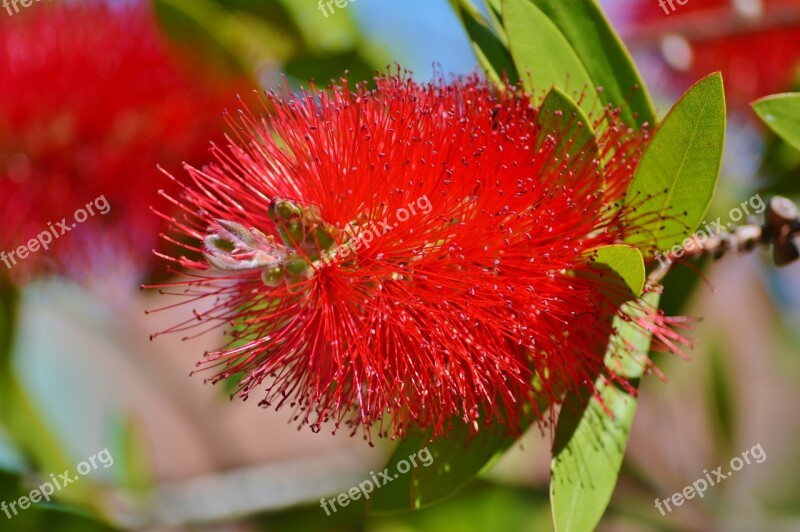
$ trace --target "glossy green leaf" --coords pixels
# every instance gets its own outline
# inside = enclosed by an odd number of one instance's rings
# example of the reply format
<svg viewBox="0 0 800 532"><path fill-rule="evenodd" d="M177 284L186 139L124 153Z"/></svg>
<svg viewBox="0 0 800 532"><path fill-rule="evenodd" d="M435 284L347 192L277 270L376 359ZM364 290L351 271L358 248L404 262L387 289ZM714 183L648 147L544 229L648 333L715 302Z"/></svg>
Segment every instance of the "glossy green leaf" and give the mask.
<svg viewBox="0 0 800 532"><path fill-rule="evenodd" d="M593 253L593 261L595 264L607 267L620 277L631 294L634 298L640 296L644 287L646 274L645 267L642 255L638 248L629 245L619 244L599 247Z"/></svg>
<svg viewBox="0 0 800 532"><path fill-rule="evenodd" d="M618 478L637 404L635 399L616 386L599 377L596 384L600 400L587 393L580 397L571 397L562 407L556 427L551 468L551 504L555 529L560 532L590 532L597 526L611 498ZM606 356L606 365L618 369L618 360L631 358L625 352L626 341L638 350L634 360L627 360L625 368L620 372L630 379L639 379L644 367L642 360L649 351L651 336L628 322L615 318L614 323L617 333L610 343ZM651 291L642 298L648 304L658 306L659 295Z"/></svg>
<svg viewBox="0 0 800 532"><path fill-rule="evenodd" d="M589 74L570 43L554 23L536 6L529 0L502 0L503 21L506 31L511 55L525 90L532 94L549 91L553 86L557 86L571 93L582 91L585 86L588 93L593 94L596 90Z"/></svg>
<svg viewBox="0 0 800 532"><path fill-rule="evenodd" d="M440 438L431 443L428 436L409 437L400 444L392 455L387 465L389 471L397 475L392 482L377 490L371 500L371 510L378 513L415 510L428 506L451 495L472 481L491 466L515 441L513 437L500 434L482 433L465 446L468 429L462 420L454 420L453 429L447 431L447 439ZM433 459L429 467L419 466L402 475L397 474L397 463L427 447Z"/></svg>
<svg viewBox="0 0 800 532"><path fill-rule="evenodd" d="M515 83L519 80L518 75L511 57L501 38L489 28L485 20L469 0L450 0L464 26L471 41L475 53L489 80L498 85L504 85L504 75L507 76L509 83Z"/></svg>
<svg viewBox="0 0 800 532"><path fill-rule="evenodd" d="M454 418L445 439L440 437L431 442L431 433L411 435L401 442L390 458L386 466L389 472L398 472L397 463L426 448L433 458L431 465L412 468L407 474L397 475L393 481L377 490L369 502L372 512L383 513L421 509L448 497L473 481L487 470L513 445L517 438L504 433L483 429L466 444L469 428L461 418ZM541 395L536 407L541 414L549 408L549 396ZM524 432L532 422L533 414L522 420L520 430Z"/></svg>
<svg viewBox="0 0 800 532"><path fill-rule="evenodd" d="M552 21L574 50L595 86L604 90L598 96L603 103L622 108L621 117L626 124L640 126L646 122L653 126L658 122L651 99L631 57L624 45L609 23L595 0L530 0ZM542 48L539 54L550 54L549 48ZM590 99L594 95L589 93Z"/></svg>
<svg viewBox="0 0 800 532"><path fill-rule="evenodd" d="M769 96L753 102L752 106L754 110L766 125L779 136L795 148L800 150L800 93L788 93Z"/></svg>
<svg viewBox="0 0 800 532"><path fill-rule="evenodd" d="M600 151L596 139L596 133L593 128L590 121L578 104L559 88L554 87L548 93L539 107L539 113L537 117L537 123L547 131L558 131L559 150L569 149L569 156L589 150L596 154L595 158L600 159Z"/></svg>
<svg viewBox="0 0 800 532"><path fill-rule="evenodd" d="M664 252L673 246L680 243L698 227L707 211L715 191L720 169L725 135L725 101L721 75L716 73L703 78L687 91L666 116L656 131L639 164L625 200L628 207L637 209L635 213L644 229L638 233L629 237L628 242L639 246L646 255L652 255L656 251Z"/></svg>
<svg viewBox="0 0 800 532"><path fill-rule="evenodd" d="M507 46L507 41L502 21L502 11L501 0L484 0L484 4L493 28L500 38L503 43Z"/></svg>

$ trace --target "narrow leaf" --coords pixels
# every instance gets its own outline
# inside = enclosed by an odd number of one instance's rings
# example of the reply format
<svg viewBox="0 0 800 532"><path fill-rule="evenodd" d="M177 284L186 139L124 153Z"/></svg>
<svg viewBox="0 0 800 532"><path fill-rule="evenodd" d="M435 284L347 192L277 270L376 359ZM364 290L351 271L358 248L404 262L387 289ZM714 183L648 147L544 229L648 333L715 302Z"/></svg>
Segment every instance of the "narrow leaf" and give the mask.
<svg viewBox="0 0 800 532"><path fill-rule="evenodd" d="M539 107L539 113L537 117L537 123L547 131L558 131L559 150L568 150L569 155L573 156L586 150L591 150L599 160L600 152L596 139L596 134L588 118L581 108L561 89L554 87L548 93Z"/></svg>
<svg viewBox="0 0 800 532"><path fill-rule="evenodd" d="M598 397L592 397L588 394L565 401L558 419L553 450L550 491L554 525L559 532L589 532L597 526L612 496L618 477L637 405L636 399L600 377L596 382ZM606 354L607 365L612 365L615 360L623 355L623 345L634 346L641 358L649 351L651 336L630 323L615 317L614 324L618 334L612 341ZM626 376L635 379L642 374L643 364L629 364ZM648 304L658 306L659 294L650 292L641 299Z"/></svg>
<svg viewBox="0 0 800 532"><path fill-rule="evenodd" d="M344 52L357 47L359 38L357 26L352 16L352 10L337 9L332 13L326 9L322 14L318 3L292 0L277 0L277 4L281 5L291 17L307 46L316 53L327 53ZM253 2L236 0L233 5L252 4ZM253 4L260 5L260 1Z"/></svg>
<svg viewBox="0 0 800 532"><path fill-rule="evenodd" d="M419 466L410 470L407 474L396 475L391 483L381 487L371 499L370 507L373 512L381 513L421 509L446 498L472 482L485 472L513 445L517 438L507 434L500 426L495 433L491 428L483 429L467 443L469 427L462 418L454 418L446 439L439 438L431 442L431 431L410 436L402 441L390 458L386 466L390 473L398 471L397 463L426 448L434 460L427 466ZM546 412L550 404L550 396L544 393L537 398L536 408L539 414ZM534 420L533 407L528 405L529 411L522 419L519 431L524 432ZM538 377L534 379L534 389L542 389Z"/></svg>
<svg viewBox="0 0 800 532"><path fill-rule="evenodd" d="M126 415L119 420L113 428L113 440L115 444L115 451L113 455L118 466L115 470L120 485L134 494L141 495L149 493L155 485L155 480L153 476L152 462L147 448L148 442L145 427L138 419L131 415Z"/></svg>
<svg viewBox="0 0 800 532"><path fill-rule="evenodd" d="M198 52L201 56L235 72L251 75L253 66L262 61L271 60L285 61L297 54L300 44L297 39L285 27L281 27L268 20L246 12L232 13L212 0L154 0L154 7L160 22L174 40L188 48Z"/></svg>
<svg viewBox="0 0 800 532"><path fill-rule="evenodd" d="M473 48L482 67L485 71L489 80L498 85L504 85L504 75L512 85L518 81L518 74L511 57L502 39L491 30L485 20L469 0L450 0L463 24L472 43Z"/></svg>
<svg viewBox="0 0 800 532"><path fill-rule="evenodd" d="M628 51L609 23L595 0L530 0L545 14L560 31L575 51L596 87L604 89L598 96L602 102L622 109L621 117L626 124L640 126L645 123L654 125L658 122L651 99Z"/></svg>
<svg viewBox="0 0 800 532"><path fill-rule="evenodd" d="M454 420L453 429L448 432L447 439L440 438L429 443L429 436L412 436L403 441L394 452L387 465L390 476L394 477L393 481L377 490L371 500L371 510L376 513L415 510L428 506L451 495L472 481L489 468L515 441L515 437L483 431L465 446L469 427L460 420ZM397 464L426 448L431 454L433 461L429 466L418 465L405 474L398 474Z"/></svg>
<svg viewBox="0 0 800 532"><path fill-rule="evenodd" d="M767 126L780 137L796 149L800 150L800 93L788 93L769 96L758 100L752 103L753 109Z"/></svg>
<svg viewBox="0 0 800 532"><path fill-rule="evenodd" d="M0 421L8 438L43 474L60 473L75 466L67 451L62 446L47 419L41 415L38 405L32 399L17 375L14 366L14 339L16 333L20 295L16 288L0 274ZM68 490L56 494L63 501L88 505L92 499L93 484L85 481Z"/></svg>
<svg viewBox="0 0 800 532"><path fill-rule="evenodd" d="M484 0L484 5L489 15L489 18L492 23L493 28L500 38L503 43L507 45L507 41L504 28L502 22L502 15L501 0Z"/></svg>
<svg viewBox="0 0 800 532"><path fill-rule="evenodd" d="M555 24L536 6L528 0L502 0L503 21L508 39L510 52L526 91L533 94L535 90L545 92L555 85L570 92L581 92L585 87L589 94L594 94L596 90L586 69L570 44Z"/></svg>
<svg viewBox="0 0 800 532"><path fill-rule="evenodd" d="M15 286L4 276L0 275L0 378L5 374L10 371L15 332L17 323L17 309L19 304L20 296L19 292Z"/></svg>
<svg viewBox="0 0 800 532"><path fill-rule="evenodd" d="M634 246L621 244L617 245L608 245L597 248L594 252L594 261L597 265L601 265L609 268L621 279L634 298L640 296L644 287L646 273L643 258L641 252Z"/></svg>
<svg viewBox="0 0 800 532"><path fill-rule="evenodd" d="M675 244L679 244L699 226L712 200L720 171L725 135L725 102L721 74L715 73L700 80L676 103L656 131L639 164L626 197L626 206L634 208L645 229L627 240L639 246L646 255L652 255L656 251L664 252Z"/></svg>

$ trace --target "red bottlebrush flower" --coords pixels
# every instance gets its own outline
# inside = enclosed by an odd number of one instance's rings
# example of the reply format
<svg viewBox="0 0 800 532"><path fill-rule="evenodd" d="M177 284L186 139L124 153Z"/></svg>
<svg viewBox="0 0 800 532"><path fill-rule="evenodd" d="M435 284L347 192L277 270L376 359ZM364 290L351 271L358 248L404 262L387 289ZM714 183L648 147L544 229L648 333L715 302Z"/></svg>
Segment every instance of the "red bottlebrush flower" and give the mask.
<svg viewBox="0 0 800 532"><path fill-rule="evenodd" d="M161 178L157 164L178 169L181 161L203 161L208 155L208 142L224 125L222 112L237 90L247 86L240 80L216 78L202 69L191 72L165 40L147 3L112 8L99 1L76 5L66 2L56 5L38 4L11 17L0 16L0 210L4 213L4 226L0 238L0 250L10 252L66 217L68 226L74 212L102 195L110 206L109 213L92 217L85 224L53 241L50 251L39 251L14 264L10 273L21 280L50 266L87 278L113 271L117 279L127 266L134 284L141 282L141 270L151 259L160 225L150 212Z"/></svg>
<svg viewBox="0 0 800 532"><path fill-rule="evenodd" d="M592 274L591 249L620 241L630 229L617 207L632 176L646 135L633 134L607 113L601 126L602 166L589 151L564 158L562 129L510 89L501 95L479 78L419 85L404 75L378 77L375 91L343 84L325 92L313 88L299 96L268 93L270 116L260 119L243 110L236 125L238 145L213 149L217 162L201 169L186 165L191 180L171 202L184 211L174 222L175 241L186 242L192 257L165 257L190 278L160 289L208 305L194 310L191 318L165 332L185 331L198 325L231 326L229 344L207 356L203 366L219 368L213 380L241 377L238 394L245 398L265 386L262 406L293 406L296 420L317 430L325 420L365 430L365 438L379 419L378 435L402 435L414 424L444 434L452 417L501 424L518 434L521 418L539 396L557 402L560 390L589 386L602 367L610 320L620 305L608 282ZM668 342L675 341L656 314L653 328Z"/></svg>
<svg viewBox="0 0 800 532"><path fill-rule="evenodd" d="M800 64L800 0L692 0L682 6L675 2L673 11L665 1L663 10L654 2L635 2L633 6L631 42L634 46L652 41L655 35L661 45L664 66L678 90L686 88L696 79L714 71L721 70L726 80L726 98L731 106L742 108L757 98L791 88Z"/></svg>

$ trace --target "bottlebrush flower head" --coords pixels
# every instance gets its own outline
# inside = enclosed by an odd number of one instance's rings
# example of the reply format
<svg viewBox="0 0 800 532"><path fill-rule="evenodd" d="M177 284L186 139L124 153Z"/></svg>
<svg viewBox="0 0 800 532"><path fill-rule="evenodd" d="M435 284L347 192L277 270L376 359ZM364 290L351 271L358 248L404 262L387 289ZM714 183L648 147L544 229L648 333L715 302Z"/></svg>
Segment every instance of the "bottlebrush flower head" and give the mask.
<svg viewBox="0 0 800 532"><path fill-rule="evenodd" d="M588 149L581 152L564 133L567 117L541 115L514 87L501 93L476 77L420 85L401 72L376 78L377 89L343 83L326 91L268 93L265 103L271 114L260 118L245 110L230 121L237 136L227 149L214 147L215 162L203 168L185 166L191 180L170 201L184 213L173 222L172 241L187 242L185 256L165 257L187 280L159 287L165 293L183 296L195 307L190 318L164 333L226 326L230 341L199 364L217 371L211 381L240 377L238 396L260 395L262 406L295 408L294 419L317 430L326 421L381 435L399 436L415 425L443 435L454 416L461 416L479 431L481 424L499 424L518 434L522 416L543 416L535 401L558 402L561 391L589 386L603 367L603 353L620 300L612 282L593 274L592 249L621 241L633 228L619 207L647 135L624 128L609 109L598 122L600 155ZM675 338L654 308L642 323L668 342Z"/></svg>
<svg viewBox="0 0 800 532"><path fill-rule="evenodd" d="M0 250L11 251L66 217L69 224L75 211L103 195L112 208L106 215L96 216L53 242L54 249L34 254L16 264L11 272L21 279L50 267L86 278L112 271L118 277L124 263L137 273L132 282L141 282L141 268L151 262L160 222L150 213L161 179L157 164L178 169L182 161L201 161L208 157L208 141L223 127L222 110L245 85L242 81L215 77L206 69L192 69L166 42L147 3L112 7L97 1L82 3L38 4L11 17L0 16L0 192L0 209L4 214L4 226L0 238Z"/></svg>
<svg viewBox="0 0 800 532"><path fill-rule="evenodd" d="M714 71L721 70L726 80L726 99L732 107L743 107L759 97L790 89L797 76L800 63L800 0L701 0L678 5L675 1L673 10L665 3L664 12L656 3L634 2L632 6L632 43L651 40L654 35L663 41L662 49L664 53L666 73L679 90L688 86L696 79Z"/></svg>

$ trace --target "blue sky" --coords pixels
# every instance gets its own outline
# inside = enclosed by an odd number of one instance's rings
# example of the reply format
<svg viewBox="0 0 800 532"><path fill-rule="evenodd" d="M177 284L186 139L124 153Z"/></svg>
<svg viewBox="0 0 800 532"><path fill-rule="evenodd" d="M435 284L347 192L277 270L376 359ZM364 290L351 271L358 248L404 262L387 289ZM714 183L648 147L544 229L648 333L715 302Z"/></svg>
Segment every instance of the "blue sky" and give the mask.
<svg viewBox="0 0 800 532"><path fill-rule="evenodd" d="M431 79L434 61L439 63L445 73L466 74L476 71L476 61L464 32L448 0L358 0L347 7L352 10L362 29L369 37L381 43L401 65L414 71L416 80Z"/></svg>
<svg viewBox="0 0 800 532"><path fill-rule="evenodd" d="M352 0L347 9L352 10L362 29L371 39L383 43L399 63L415 72L415 78L420 80L431 79L433 62L441 63L444 73L466 74L476 71L477 63L466 35L448 0ZM600 0L609 16L616 20L622 19L629 6L629 0ZM481 0L472 0L477 7L483 7Z"/></svg>

